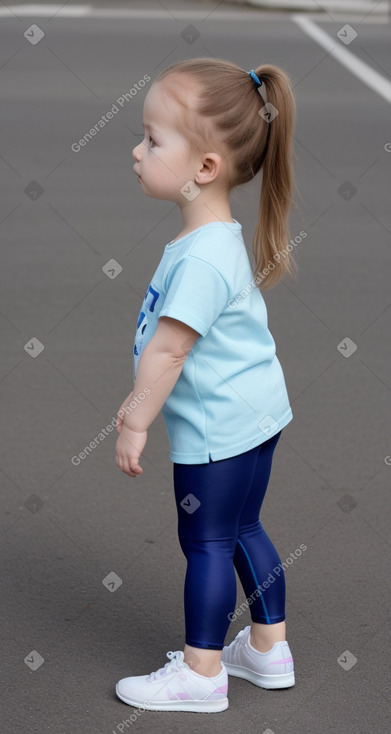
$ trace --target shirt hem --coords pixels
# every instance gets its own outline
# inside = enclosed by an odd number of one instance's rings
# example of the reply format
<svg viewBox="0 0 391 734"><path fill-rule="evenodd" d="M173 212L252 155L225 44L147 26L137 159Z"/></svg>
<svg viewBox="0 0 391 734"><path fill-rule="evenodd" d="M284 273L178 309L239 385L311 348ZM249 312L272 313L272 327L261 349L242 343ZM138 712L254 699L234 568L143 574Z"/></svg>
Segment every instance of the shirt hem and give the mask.
<svg viewBox="0 0 391 734"><path fill-rule="evenodd" d="M173 463L192 464L198 464L209 463L211 459L217 461L235 456L250 450L271 438L284 428L293 418L293 414L290 405L277 422L277 429L269 435L265 435L264 440L260 440L259 432L253 439L249 438L239 444L216 451L206 449L202 454L198 453L177 452L170 450L169 457Z"/></svg>

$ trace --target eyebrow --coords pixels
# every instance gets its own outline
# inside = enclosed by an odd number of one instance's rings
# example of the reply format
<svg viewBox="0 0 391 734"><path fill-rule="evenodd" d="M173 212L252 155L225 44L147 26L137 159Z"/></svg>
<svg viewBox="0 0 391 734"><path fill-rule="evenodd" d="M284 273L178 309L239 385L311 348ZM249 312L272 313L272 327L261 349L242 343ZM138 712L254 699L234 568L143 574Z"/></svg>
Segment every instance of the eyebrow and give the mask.
<svg viewBox="0 0 391 734"><path fill-rule="evenodd" d="M145 128L149 128L153 133L159 132L153 125L149 124L143 122L143 127Z"/></svg>

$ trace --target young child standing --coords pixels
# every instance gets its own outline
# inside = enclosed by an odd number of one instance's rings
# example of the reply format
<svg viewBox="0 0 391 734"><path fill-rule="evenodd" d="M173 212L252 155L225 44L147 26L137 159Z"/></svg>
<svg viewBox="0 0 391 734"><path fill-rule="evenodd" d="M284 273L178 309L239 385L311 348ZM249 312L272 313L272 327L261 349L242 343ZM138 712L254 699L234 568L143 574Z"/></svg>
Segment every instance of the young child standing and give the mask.
<svg viewBox="0 0 391 734"><path fill-rule="evenodd" d="M180 544L187 561L184 595L186 638L185 651L167 652L170 661L154 673L120 679L115 690L120 700L139 708L172 711L219 712L228 708L228 674L246 679L263 688L283 688L295 685L293 661L285 633L285 573L271 573L282 562L258 517L270 477L273 453L283 429L293 418L276 346L267 324L267 312L261 289L275 285L286 273L293 275L296 267L289 250L287 221L292 197L293 179L291 151L296 108L288 76L281 68L268 64L248 72L227 60L202 57L175 63L158 75L144 101L144 140L133 149L135 173L146 196L176 202L182 211L183 229L166 247L146 292L138 319L134 347L134 388L118 410L116 464L132 478L143 472L139 460L147 440L147 429L162 409L169 437ZM253 244L256 272L252 271L239 222L231 216L229 196L233 188L250 181L262 167L263 175L259 214ZM245 591L252 621L227 648L223 646L236 604L236 570Z"/></svg>

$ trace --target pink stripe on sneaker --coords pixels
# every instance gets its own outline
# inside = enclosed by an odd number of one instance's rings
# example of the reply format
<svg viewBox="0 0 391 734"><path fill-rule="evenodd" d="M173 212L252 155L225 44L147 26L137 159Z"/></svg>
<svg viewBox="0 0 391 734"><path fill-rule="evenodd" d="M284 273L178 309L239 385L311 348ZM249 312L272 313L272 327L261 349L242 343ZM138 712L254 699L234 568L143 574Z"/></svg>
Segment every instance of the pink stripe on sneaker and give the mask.
<svg viewBox="0 0 391 734"><path fill-rule="evenodd" d="M191 697L189 693L185 693L185 692L178 691L177 694L178 698L182 700L189 700Z"/></svg>
<svg viewBox="0 0 391 734"><path fill-rule="evenodd" d="M227 693L228 689L228 684L225 684L225 685L218 687L214 689L213 693Z"/></svg>

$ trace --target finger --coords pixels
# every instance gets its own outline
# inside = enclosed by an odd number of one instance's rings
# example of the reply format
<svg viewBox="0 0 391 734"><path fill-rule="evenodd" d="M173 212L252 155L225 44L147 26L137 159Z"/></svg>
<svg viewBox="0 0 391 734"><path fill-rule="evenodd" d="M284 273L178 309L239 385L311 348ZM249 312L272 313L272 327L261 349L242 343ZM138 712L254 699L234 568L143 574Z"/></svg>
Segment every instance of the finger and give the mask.
<svg viewBox="0 0 391 734"><path fill-rule="evenodd" d="M135 478L137 475L132 466L126 461L125 462L124 472L130 476L130 477Z"/></svg>
<svg viewBox="0 0 391 734"><path fill-rule="evenodd" d="M139 464L138 461L134 461L130 463L130 469L138 474L139 474L143 472L143 470Z"/></svg>
<svg viewBox="0 0 391 734"><path fill-rule="evenodd" d="M133 464L132 460L126 455L124 455L123 467L123 471L133 477L136 475Z"/></svg>
<svg viewBox="0 0 391 734"><path fill-rule="evenodd" d="M122 471L130 476L134 477L144 472L139 463L139 458L129 458L126 453L122 453L118 450L116 450L116 462L118 466Z"/></svg>
<svg viewBox="0 0 391 734"><path fill-rule="evenodd" d="M121 470L126 472L129 468L129 467L127 463L127 457L123 455L120 451L116 451L116 461L118 466Z"/></svg>
<svg viewBox="0 0 391 734"><path fill-rule="evenodd" d="M116 462L118 467L120 468L122 472L130 476L131 477L135 477L136 475L131 469L126 467L122 457L119 457Z"/></svg>
<svg viewBox="0 0 391 734"><path fill-rule="evenodd" d="M122 460L117 453L116 458L116 463L119 469L123 470L123 464Z"/></svg>
<svg viewBox="0 0 391 734"><path fill-rule="evenodd" d="M128 457L125 458L124 467L126 471L126 472L132 474L130 475L135 476L140 473L141 473L141 467L139 467L137 460L132 459L128 459Z"/></svg>

